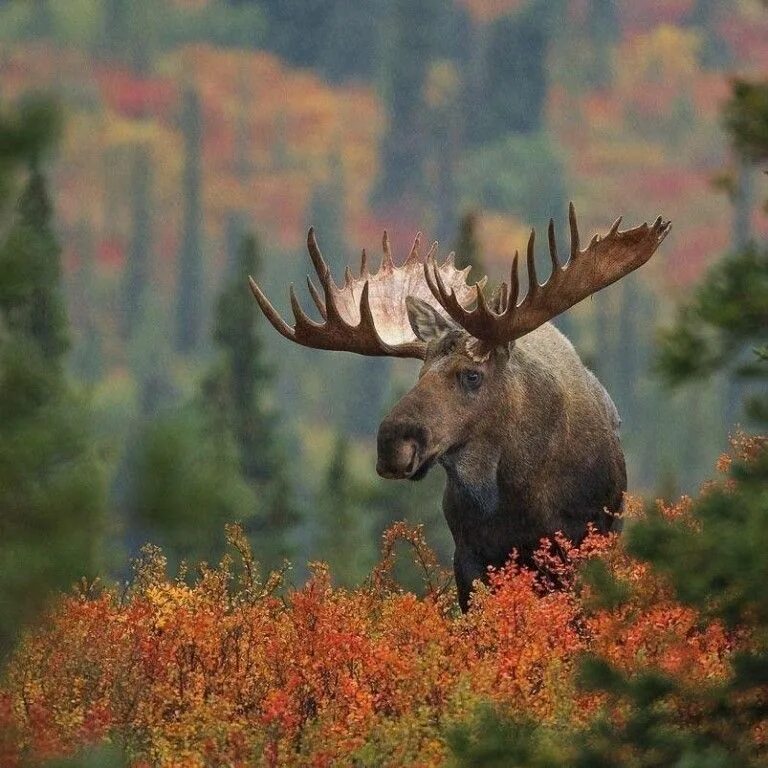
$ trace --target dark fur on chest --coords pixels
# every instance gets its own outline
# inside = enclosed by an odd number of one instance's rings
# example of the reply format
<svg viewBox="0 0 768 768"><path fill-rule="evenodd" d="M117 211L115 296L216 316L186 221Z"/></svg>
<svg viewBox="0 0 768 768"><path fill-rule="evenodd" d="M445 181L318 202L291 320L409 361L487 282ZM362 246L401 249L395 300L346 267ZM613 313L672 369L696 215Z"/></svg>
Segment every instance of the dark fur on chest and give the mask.
<svg viewBox="0 0 768 768"><path fill-rule="evenodd" d="M458 549L464 550L483 563L485 567L492 565L498 567L505 563L514 549L522 556L529 556L533 548L541 537L528 490L525 486L511 487L507 482L504 487L498 482L475 485L465 482L451 468L447 468L448 479L444 497L443 511Z"/></svg>
<svg viewBox="0 0 768 768"><path fill-rule="evenodd" d="M467 610L472 582L476 579L486 580L488 567L502 567L514 551L522 565L530 566L542 540L560 531L576 545L582 541L591 523L604 532L610 531L616 522L611 513L619 512L626 482L622 454L604 450L598 445L594 454L580 457L579 463L563 461L549 483L543 482L541 476L549 471L545 459L538 465L522 465L517 468L500 467L482 483L471 482L458 471L455 462L443 462L448 478L443 501L443 510L456 546L454 565L460 604L463 610Z"/></svg>

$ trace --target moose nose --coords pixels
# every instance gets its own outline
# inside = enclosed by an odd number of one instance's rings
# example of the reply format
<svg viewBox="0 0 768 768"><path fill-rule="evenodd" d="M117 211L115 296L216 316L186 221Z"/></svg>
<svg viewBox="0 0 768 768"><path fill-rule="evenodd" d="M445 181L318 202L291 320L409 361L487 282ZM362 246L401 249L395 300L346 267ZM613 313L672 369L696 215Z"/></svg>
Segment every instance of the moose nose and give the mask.
<svg viewBox="0 0 768 768"><path fill-rule="evenodd" d="M427 441L427 435L426 430L416 425L400 422L385 422L380 426L377 439L377 450L378 454L376 470L381 477L392 479L407 478L414 474L420 466Z"/></svg>

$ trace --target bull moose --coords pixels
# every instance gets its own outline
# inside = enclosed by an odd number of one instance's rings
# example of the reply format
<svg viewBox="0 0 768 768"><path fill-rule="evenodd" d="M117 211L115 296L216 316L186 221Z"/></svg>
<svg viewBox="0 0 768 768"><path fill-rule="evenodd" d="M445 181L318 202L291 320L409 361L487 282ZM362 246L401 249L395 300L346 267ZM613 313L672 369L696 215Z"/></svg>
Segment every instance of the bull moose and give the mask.
<svg viewBox="0 0 768 768"><path fill-rule="evenodd" d="M553 272L542 286L536 277L533 230L527 246L528 291L519 303L518 253L512 262L510 279L486 299L486 277L471 287L467 281L468 269L457 270L451 253L439 264L436 242L422 260L418 235L406 262L395 267L385 232L381 267L371 275L364 250L358 277L347 266L343 286L336 285L310 228L307 247L323 292L307 277L309 292L323 320L315 323L302 309L291 285L290 298L295 324L287 325L252 277L249 284L263 313L278 332L291 341L312 348L355 352L363 355L414 358L423 361L417 384L391 410L379 427L377 471L384 478L419 480L438 462L448 475L442 507L455 543L454 568L460 606L467 611L473 580L485 578L489 566L502 566L514 550L522 563L529 563L542 538L561 532L578 544L591 524L604 533L615 528L626 486L626 468L618 433L620 421L615 404L593 373L584 366L570 342L549 321L578 302L640 267L651 257L671 228L662 218L622 232L618 218L605 236L595 235L582 251L573 203L569 207L571 243L567 264L559 262L552 219L547 233Z"/></svg>

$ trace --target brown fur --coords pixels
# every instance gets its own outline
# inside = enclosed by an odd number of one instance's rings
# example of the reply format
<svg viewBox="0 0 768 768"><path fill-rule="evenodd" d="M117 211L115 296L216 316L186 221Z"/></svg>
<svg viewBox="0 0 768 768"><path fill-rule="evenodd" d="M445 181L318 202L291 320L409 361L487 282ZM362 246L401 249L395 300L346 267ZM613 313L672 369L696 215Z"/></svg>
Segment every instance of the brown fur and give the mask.
<svg viewBox="0 0 768 768"><path fill-rule="evenodd" d="M467 609L472 582L486 576L488 566L502 566L514 549L523 563L529 563L542 538L560 531L577 543L583 538L590 522L606 532L614 526L626 486L625 463L618 436L619 418L612 401L594 375L585 368L569 341L549 323L508 346L496 348L485 362L477 362L465 348L472 337L453 325L446 330L444 318L435 317L433 328L420 315L421 324L413 329L429 345L417 385L398 402L380 426L378 471L385 477L420 479L435 461L443 466L448 477L442 506L456 546L454 566L461 607ZM461 371L480 371L483 383L473 391L462 384Z"/></svg>

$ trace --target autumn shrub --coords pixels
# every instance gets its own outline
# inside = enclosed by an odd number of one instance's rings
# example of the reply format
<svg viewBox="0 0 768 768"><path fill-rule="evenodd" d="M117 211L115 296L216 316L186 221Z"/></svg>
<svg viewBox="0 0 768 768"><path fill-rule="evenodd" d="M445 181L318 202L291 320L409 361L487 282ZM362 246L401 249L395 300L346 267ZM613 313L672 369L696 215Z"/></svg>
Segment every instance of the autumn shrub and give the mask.
<svg viewBox="0 0 768 768"><path fill-rule="evenodd" d="M566 734L590 734L598 741L660 708L681 727L706 730L701 704L682 691L710 689L733 676L733 661L757 642L742 622L734 623L677 593L669 572L638 554L631 519L627 540L591 534L578 549L559 537L540 549L537 572L510 565L490 575L490 583L477 591L468 614L458 613L450 574L443 571L418 530L399 523L385 533L381 561L364 584L354 589L333 588L327 567L314 563L307 583L292 588L284 571L262 578L242 531L235 525L226 529L231 551L217 567L201 565L193 578L183 572L170 578L161 550L146 546L130 583L121 588L87 584L60 600L24 638L6 671L0 695L0 765L32 765L104 742L121 746L130 765L193 766L436 766L452 761L468 765L540 765L568 765L575 749ZM629 499L627 515L698 536L702 522L692 512L700 502L685 499L647 514ZM392 576L397 542L406 542L424 577L421 596L402 590ZM592 673L646 686L646 698L619 698L606 685L585 685L585 659L592 659ZM723 463L730 475L704 489L702 498L731 493L732 468ZM763 733L755 727L745 737L756 745ZM753 690L748 701L764 701ZM653 698L659 687L670 695Z"/></svg>

